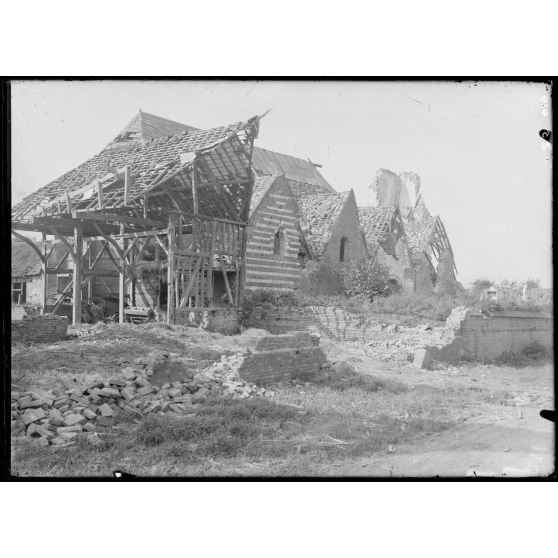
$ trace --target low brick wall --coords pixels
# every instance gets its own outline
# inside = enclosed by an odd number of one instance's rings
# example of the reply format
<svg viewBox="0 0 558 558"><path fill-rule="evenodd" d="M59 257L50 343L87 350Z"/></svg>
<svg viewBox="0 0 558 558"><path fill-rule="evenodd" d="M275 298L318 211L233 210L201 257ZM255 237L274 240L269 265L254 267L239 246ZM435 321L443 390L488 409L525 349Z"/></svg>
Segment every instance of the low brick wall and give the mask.
<svg viewBox="0 0 558 558"><path fill-rule="evenodd" d="M25 316L20 320L12 320L11 325L12 342L54 343L63 340L67 338L68 320L65 316L40 315L38 316Z"/></svg>
<svg viewBox="0 0 558 558"><path fill-rule="evenodd" d="M322 336L341 341L361 341L367 339L377 327L377 321L366 320L360 315L350 313L342 309L334 307L310 306L306 307L255 307L245 319L244 326L264 329L274 334L282 334L297 331L317 331Z"/></svg>
<svg viewBox="0 0 558 558"><path fill-rule="evenodd" d="M291 334L270 336L261 338L253 351L243 354L244 360L238 372L241 378L246 381L261 384L277 381L282 381L295 378L305 380L313 378L320 370L326 359L324 354L317 341L313 339L308 332L296 332Z"/></svg>
<svg viewBox="0 0 558 558"><path fill-rule="evenodd" d="M205 309L186 308L175 310L174 324L195 327L200 327L212 332L218 332L227 335L231 335L239 332L240 328L239 321L239 310L231 308Z"/></svg>
<svg viewBox="0 0 558 558"><path fill-rule="evenodd" d="M497 312L487 316L479 312L471 310L465 317L461 323L460 335L463 337L464 355L467 360L484 360L497 358L505 352L518 353L535 341L546 347L553 347L553 318L547 315L525 312Z"/></svg>

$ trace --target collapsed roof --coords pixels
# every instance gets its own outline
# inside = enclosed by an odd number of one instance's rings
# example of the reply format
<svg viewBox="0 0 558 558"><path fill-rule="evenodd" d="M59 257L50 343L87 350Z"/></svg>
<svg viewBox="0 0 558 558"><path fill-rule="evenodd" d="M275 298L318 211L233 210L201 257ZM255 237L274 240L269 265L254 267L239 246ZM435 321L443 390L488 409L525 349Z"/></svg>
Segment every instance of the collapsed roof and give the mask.
<svg viewBox="0 0 558 558"><path fill-rule="evenodd" d="M305 240L310 253L309 255L314 258L320 258L329 244L330 239L338 218L343 210L352 192L351 190L339 193L335 193L303 194L295 192L295 196L297 201L299 212L299 222L300 230Z"/></svg>
<svg viewBox="0 0 558 558"><path fill-rule="evenodd" d="M453 253L447 233L440 217L431 215L422 197L420 176L413 172L403 172L398 175L391 171L384 169L379 169L370 188L374 191L376 207L384 211L390 208L398 208L400 213L411 256L416 263L423 258L427 259L432 277L436 278L436 267L443 253L448 252L453 260ZM383 214L379 211L378 219Z"/></svg>
<svg viewBox="0 0 558 558"><path fill-rule="evenodd" d="M78 211L93 211L99 207L101 197L103 211L139 209L145 214L147 199L150 210L160 212L169 209L191 210L193 200L190 186L193 179L192 168L194 160L198 161L196 187L203 189L204 195L200 197L200 213L237 220L246 204L243 196L237 196L239 185L244 191L252 181L250 162L253 140L257 136L259 117L253 117L247 121L205 130L188 130L175 135L153 138L143 143L136 141L109 145L95 156L28 196L13 208L12 216L15 221L29 220L38 215L44 216L66 214ZM225 209L215 198L224 194L230 198ZM168 196L158 196L164 187ZM168 199L169 195L173 201L169 204Z"/></svg>
<svg viewBox="0 0 558 558"><path fill-rule="evenodd" d="M387 253L397 259L396 244L399 239L405 236L405 230L399 209L395 206L389 206L385 207L363 207L359 208L359 219L362 232L363 231L367 246L370 256L375 257L380 247Z"/></svg>
<svg viewBox="0 0 558 558"><path fill-rule="evenodd" d="M264 175L283 174L290 183L292 188L297 189L303 188L305 193L337 193L333 188L318 171L316 164L296 157L279 153L254 146L252 163L258 175Z"/></svg>

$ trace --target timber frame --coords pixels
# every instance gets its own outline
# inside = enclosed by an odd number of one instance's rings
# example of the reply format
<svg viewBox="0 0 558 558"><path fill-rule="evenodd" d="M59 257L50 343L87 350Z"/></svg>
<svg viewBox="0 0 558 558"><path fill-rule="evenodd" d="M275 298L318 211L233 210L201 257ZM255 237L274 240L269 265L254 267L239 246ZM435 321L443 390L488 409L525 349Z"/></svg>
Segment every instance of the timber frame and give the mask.
<svg viewBox="0 0 558 558"><path fill-rule="evenodd" d="M193 152L181 153L179 158L160 166L155 178L147 183L141 174L137 179L143 185L135 184L129 165L118 172L111 172L106 180L95 180L92 186L95 195L83 194L85 188L80 184L22 219L12 221L12 234L31 245L40 257L44 276L43 311L47 309L47 275L68 274L68 269L61 270L62 263L69 258L73 265L71 272L73 279L55 303L54 313L72 288L73 294L72 324L81 324L81 294L86 285L90 299L92 277L118 276L119 292L119 322L125 321L125 301L128 296L134 305L136 288L142 288L145 277L154 270L166 270L167 295L166 314L167 323L174 323L177 311L181 309L206 309L226 304L237 308L241 303L245 276L246 229L254 179L251 163L253 144L258 132L259 117L255 117L242 126L238 126L228 137ZM49 244L48 236L65 247L63 258L50 266L55 244ZM102 254L108 255L113 267L111 271L96 267ZM217 297L214 288L215 280L221 277L226 291L225 296ZM40 247L20 232L33 232L43 234ZM101 249L93 259L91 248L94 242L100 243ZM158 296L153 309L160 312L160 300Z"/></svg>

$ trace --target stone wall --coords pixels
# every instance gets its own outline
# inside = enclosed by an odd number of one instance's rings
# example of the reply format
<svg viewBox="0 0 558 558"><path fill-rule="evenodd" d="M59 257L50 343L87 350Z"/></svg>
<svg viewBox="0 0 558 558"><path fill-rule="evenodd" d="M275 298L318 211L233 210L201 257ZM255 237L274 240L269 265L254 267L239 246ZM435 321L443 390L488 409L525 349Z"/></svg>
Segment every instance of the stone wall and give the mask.
<svg viewBox="0 0 558 558"><path fill-rule="evenodd" d="M260 384L264 384L276 381L283 381L295 378L303 380L308 380L315 376L326 362L326 358L317 341L307 332L296 332L291 334L271 336L261 338L253 351L245 353L243 362L238 371L241 378L246 381Z"/></svg>
<svg viewBox="0 0 558 558"><path fill-rule="evenodd" d="M484 360L497 358L505 352L519 353L526 347L536 341L547 347L553 347L553 321L552 317L541 314L525 312L499 312L487 317L480 312L472 311L468 312L461 324L461 335L463 339L465 358L469 360Z"/></svg>
<svg viewBox="0 0 558 558"><path fill-rule="evenodd" d="M39 315L37 316L25 316L20 320L12 320L11 327L12 342L22 342L27 343L31 342L38 343L52 343L67 339L68 317L47 315Z"/></svg>
<svg viewBox="0 0 558 558"><path fill-rule="evenodd" d="M176 309L174 317L174 324L195 327L200 327L212 332L218 332L227 335L231 335L239 332L240 327L239 322L239 310L232 308L198 309L192 308L185 308L183 309Z"/></svg>

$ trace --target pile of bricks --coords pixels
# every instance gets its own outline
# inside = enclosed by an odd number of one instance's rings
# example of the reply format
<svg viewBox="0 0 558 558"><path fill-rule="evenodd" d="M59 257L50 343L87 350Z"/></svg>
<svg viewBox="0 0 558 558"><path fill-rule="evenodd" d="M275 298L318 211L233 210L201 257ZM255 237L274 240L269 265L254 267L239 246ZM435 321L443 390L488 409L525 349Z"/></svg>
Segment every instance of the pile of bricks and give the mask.
<svg viewBox="0 0 558 558"><path fill-rule="evenodd" d="M150 414L162 414L179 417L195 414L202 402L212 395L227 395L244 398L254 395L270 396L274 393L247 383L238 378L238 368L241 361L241 356L223 357L221 361L200 372L185 367L182 381L176 381L158 386L152 384L149 379L155 371L165 366L169 357L169 353L157 352L135 360L132 366L123 367L118 376L107 380L99 380L83 387L57 388L47 391L40 390L20 391L12 389L11 422L12 436L19 438L32 437L39 446L64 445L72 442L80 433L92 432L101 427L111 427L119 414L127 412L140 417Z"/></svg>
<svg viewBox="0 0 558 558"><path fill-rule="evenodd" d="M12 320L11 324L12 328L12 343L20 342L25 343L52 343L61 341L67 338L68 322L68 318L64 316L48 315L38 315L30 316L24 315L21 320Z"/></svg>

